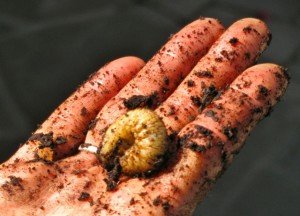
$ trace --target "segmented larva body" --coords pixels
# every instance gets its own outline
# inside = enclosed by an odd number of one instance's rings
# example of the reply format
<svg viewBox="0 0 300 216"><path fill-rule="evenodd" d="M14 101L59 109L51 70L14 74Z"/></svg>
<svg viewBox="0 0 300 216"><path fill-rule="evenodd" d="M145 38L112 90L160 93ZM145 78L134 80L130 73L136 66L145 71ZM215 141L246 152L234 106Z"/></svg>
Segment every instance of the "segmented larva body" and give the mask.
<svg viewBox="0 0 300 216"><path fill-rule="evenodd" d="M100 152L100 158L105 166L109 166L117 156L119 158L119 162L122 168L122 173L129 175L134 175L148 172L155 169L157 164L161 160L167 149L167 132L164 124L154 111L142 108L144 109L138 109L132 110L120 117L107 129Z"/></svg>

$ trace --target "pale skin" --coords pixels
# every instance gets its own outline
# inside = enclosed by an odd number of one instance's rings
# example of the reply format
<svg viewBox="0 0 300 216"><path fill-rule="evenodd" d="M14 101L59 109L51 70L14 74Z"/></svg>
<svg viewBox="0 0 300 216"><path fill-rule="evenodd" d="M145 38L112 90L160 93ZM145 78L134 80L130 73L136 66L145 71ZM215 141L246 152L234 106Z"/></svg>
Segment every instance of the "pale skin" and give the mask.
<svg viewBox="0 0 300 216"><path fill-rule="evenodd" d="M92 76L49 117L33 135L11 158L1 165L0 174L0 215L191 215L198 202L202 200L218 178L228 166L257 122L263 118L284 93L288 82L288 77L282 67L274 64L262 64L251 67L270 41L270 35L267 26L261 21L254 19L243 19L234 24L224 32L223 26L214 19L201 18L177 33L146 65L141 59L134 57L124 57L107 64ZM169 145L172 153L168 160L152 175L145 177L129 177L122 174L116 187L108 191L107 179L108 174L96 155L83 151L78 152L78 145L85 142L100 147L105 129L119 117L130 109L126 103L134 95L149 96L155 92L155 101L148 108L153 109L166 125L167 131L172 138ZM41 153L41 149L49 147L56 154ZM49 157L50 163L40 159L37 155ZM224 92L220 98L212 102L220 91Z"/></svg>

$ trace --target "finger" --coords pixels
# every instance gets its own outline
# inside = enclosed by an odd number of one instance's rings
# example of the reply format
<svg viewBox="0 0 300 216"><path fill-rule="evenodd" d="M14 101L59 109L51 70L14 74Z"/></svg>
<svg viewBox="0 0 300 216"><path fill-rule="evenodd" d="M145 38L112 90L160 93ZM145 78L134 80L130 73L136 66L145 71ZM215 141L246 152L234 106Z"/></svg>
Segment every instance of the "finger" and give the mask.
<svg viewBox="0 0 300 216"><path fill-rule="evenodd" d="M223 27L217 20L209 18L202 18L190 24L174 35L168 43L160 49L158 53L154 56L138 74L135 78L128 83L118 94L104 106L98 116L99 120L96 125L96 127L87 134L86 142L96 145L100 143L102 134L108 126L120 116L130 109L146 104L152 108L156 107L161 102L166 99L179 83L187 74L201 57L206 53L212 44L220 35L223 31Z"/></svg>
<svg viewBox="0 0 300 216"><path fill-rule="evenodd" d="M116 95L123 86L136 75L136 74L144 65L143 60L135 57L124 57L111 62L103 67L87 80L81 87L56 109L44 123L37 130L25 145L21 147L13 158L33 159L35 150L36 148L40 157L46 160L52 161L63 157L73 152L77 149L78 145L84 141L85 133L91 120L95 118L98 112L109 99Z"/></svg>
<svg viewBox="0 0 300 216"><path fill-rule="evenodd" d="M183 81L174 92L156 111L163 120L169 133L177 133L185 125L194 119L202 110L214 97L217 93L228 85L244 70L254 63L261 53L268 45L270 38L270 34L268 28L265 23L257 19L251 18L246 18L238 21L231 25L214 44L207 54L203 57L190 73Z"/></svg>
<svg viewBox="0 0 300 216"><path fill-rule="evenodd" d="M109 203L108 209L116 214L120 212L133 213L151 212L154 215L189 215L195 206L197 201L202 199L211 187L224 168L224 151L229 156L240 149L246 137L254 126L265 116L268 111L278 100L282 95L286 88L287 84L287 76L282 68L273 64L261 64L248 69L235 80L221 98L215 101L200 114L197 119L183 128L179 135L181 139L182 149L178 154L171 165L156 176L149 179L131 179L120 184L117 191L109 195ZM207 115L207 113L217 113L214 115ZM102 199L103 203L108 201ZM229 130L235 128L235 130Z"/></svg>

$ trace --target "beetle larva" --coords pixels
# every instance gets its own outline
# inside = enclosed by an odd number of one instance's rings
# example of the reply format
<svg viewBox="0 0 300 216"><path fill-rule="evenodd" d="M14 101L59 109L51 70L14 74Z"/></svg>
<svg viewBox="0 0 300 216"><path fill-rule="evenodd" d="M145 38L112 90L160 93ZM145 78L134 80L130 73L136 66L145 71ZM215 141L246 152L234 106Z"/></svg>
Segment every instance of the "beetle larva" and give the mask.
<svg viewBox="0 0 300 216"><path fill-rule="evenodd" d="M105 134L102 147L100 151L100 158L106 167L112 166L113 161L118 157L123 173L129 175L145 173L155 169L155 166L166 152L167 148L167 133L165 125L155 112L149 109L143 109L138 109L132 110L117 119L107 130Z"/></svg>

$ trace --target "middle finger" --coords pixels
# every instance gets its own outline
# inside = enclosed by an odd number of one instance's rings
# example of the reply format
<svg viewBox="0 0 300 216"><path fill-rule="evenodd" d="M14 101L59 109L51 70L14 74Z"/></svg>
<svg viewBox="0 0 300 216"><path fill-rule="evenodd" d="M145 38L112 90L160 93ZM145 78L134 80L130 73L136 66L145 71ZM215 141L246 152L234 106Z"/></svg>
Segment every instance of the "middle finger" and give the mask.
<svg viewBox="0 0 300 216"><path fill-rule="evenodd" d="M128 109L133 109L141 105L147 104L149 107L154 108L161 102L165 100L174 90L181 81L190 71L201 57L205 54L213 43L220 35L223 31L223 27L217 20L209 18L204 18L193 22L174 35L170 41L164 46L161 49L129 83L120 91L118 95L109 101L103 108L97 116L98 121L94 129L90 130L87 135L85 142L95 145L99 145L101 142L103 133L105 132L107 127L111 124L120 116L128 111Z"/></svg>

